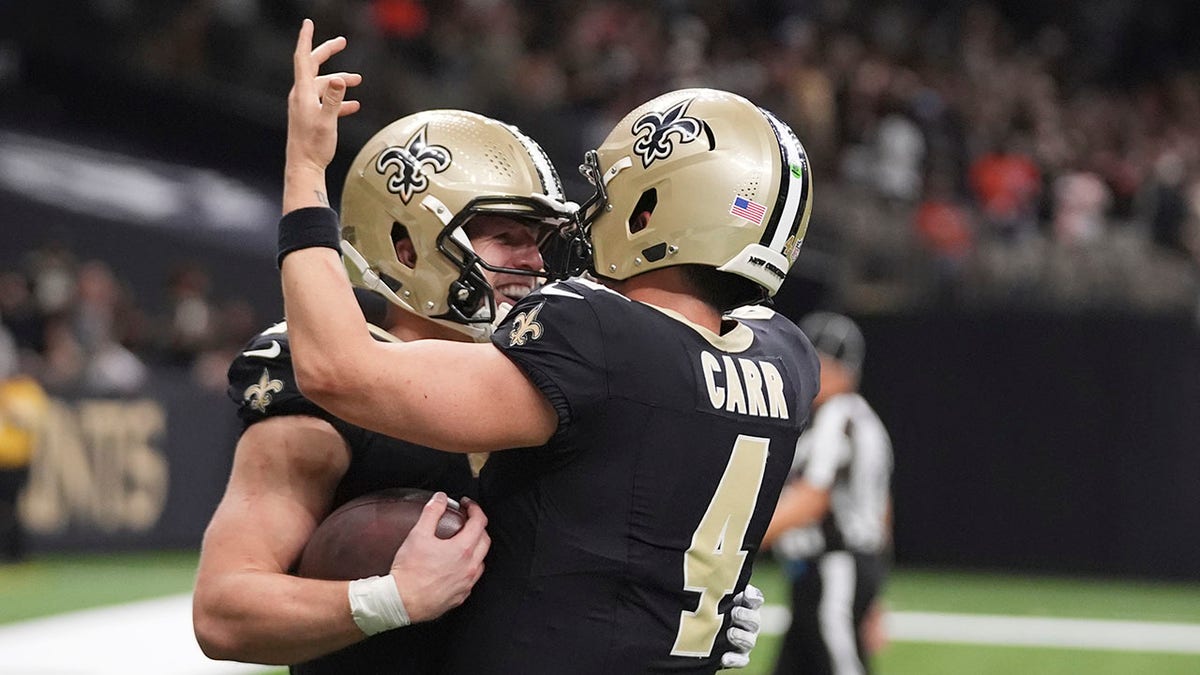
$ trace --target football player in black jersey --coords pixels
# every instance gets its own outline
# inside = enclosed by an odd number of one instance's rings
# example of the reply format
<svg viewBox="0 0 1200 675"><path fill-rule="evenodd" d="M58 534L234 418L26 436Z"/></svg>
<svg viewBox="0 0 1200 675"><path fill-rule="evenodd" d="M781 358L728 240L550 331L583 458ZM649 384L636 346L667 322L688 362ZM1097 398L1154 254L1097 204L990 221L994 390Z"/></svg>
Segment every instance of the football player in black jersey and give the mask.
<svg viewBox="0 0 1200 675"><path fill-rule="evenodd" d="M287 323L278 323L255 337L229 368L229 393L246 428L238 443L230 483L205 536L195 594L195 629L205 653L217 658L273 663L297 663L294 673L387 673L401 666L406 673L435 673L441 664L447 626L445 620L422 623L362 640L364 633L351 619L345 582L303 580L287 574L316 525L332 510L363 493L395 486L426 488L459 497L475 489L468 458L402 442L344 422L305 398L295 384ZM382 327L367 327L377 341L435 338L487 340L496 312L520 300L534 288L543 265L538 246L539 233L561 217L562 190L557 176L538 145L511 126L472 113L450 110L415 113L384 127L360 151L342 194L348 269L361 285L372 287L390 300ZM476 578L489 541L478 505L470 505L470 526L452 540L414 540L423 548L398 555L392 574L422 580L433 592L428 600L406 588L405 605L412 622L432 618L462 600ZM526 207L521 214L488 211L486 197L517 194ZM434 518L444 509L445 499L428 509ZM426 164L427 173L405 172Z"/></svg>
<svg viewBox="0 0 1200 675"><path fill-rule="evenodd" d="M385 341L437 338L487 340L495 317L534 289L543 266L537 243L542 232L561 218L562 185L539 146L513 127L468 112L447 110L416 113L389 125L363 146L346 181L342 203L347 268L357 283L389 299L382 327L368 326L375 339ZM465 456L443 453L376 434L337 419L305 398L295 385L286 323L279 323L256 336L229 368L230 391L246 428L237 448L235 467L226 496L210 526L201 560L195 605L197 635L208 654L221 658L289 663L319 655L363 633L326 632L318 625L294 631L292 622L312 621L307 613L327 608L346 618L344 593L333 606L314 604L300 611L288 604L267 602L263 591L306 593L310 585L285 575L315 525L327 513L354 497L388 486L420 487L459 496L473 490L473 478ZM292 667L295 673L385 673L402 664L407 673L435 672L441 663L447 625L439 620L385 633ZM469 567L446 561L439 577L420 570L410 574L429 576L447 597L462 590ZM520 213L489 210L495 196L526 204ZM428 172L405 172L407 166L429 167ZM471 545L482 552L483 535ZM731 652L732 663L746 656Z"/></svg>
<svg viewBox="0 0 1200 675"><path fill-rule="evenodd" d="M594 250L593 270L603 283L580 279L550 284L520 301L486 344L430 340L384 345L370 340L339 261L337 214L326 207L324 170L334 154L338 116L357 107L343 102L347 84L341 77L319 78L317 69L345 43L339 39L311 48L312 23L305 21L296 48L280 237L280 260L297 382L306 395L344 420L449 452L496 451L481 474L481 499L488 510L493 544L486 573L457 617L455 642L445 672L489 673L713 672L721 666L734 594L744 589L816 390L818 363L810 344L795 325L764 307L748 307L777 291L799 251L811 206L811 175L803 149L791 130L774 116L732 93L697 89L667 93L633 110L586 161L598 194L584 205L574 235ZM383 592L363 600L367 614L388 615L394 601Z"/></svg>

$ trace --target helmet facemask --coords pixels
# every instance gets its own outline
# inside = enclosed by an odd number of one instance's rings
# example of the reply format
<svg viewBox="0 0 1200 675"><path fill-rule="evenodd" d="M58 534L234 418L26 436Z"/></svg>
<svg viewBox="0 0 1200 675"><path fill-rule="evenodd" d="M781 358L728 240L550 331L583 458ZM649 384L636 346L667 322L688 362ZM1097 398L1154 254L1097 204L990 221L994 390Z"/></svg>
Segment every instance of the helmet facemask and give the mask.
<svg viewBox="0 0 1200 675"><path fill-rule="evenodd" d="M536 237L539 250L574 217L575 206L535 197L509 196L482 196L474 199L454 216L440 232L436 241L437 251L460 270L460 276L448 286L447 313L433 317L465 324L494 324L502 320L506 309L496 305L495 290L483 271L513 276L532 277L541 283L559 277L545 268L534 270L492 264L482 258L475 250L467 233L472 220L481 215L497 216L513 220L528 226L545 230Z"/></svg>
<svg viewBox="0 0 1200 675"><path fill-rule="evenodd" d="M605 182L599 164L598 156L595 150L590 150L585 153L584 161L578 168L580 173L594 189L593 194L579 206L574 218L559 229L560 249L558 272L561 278L573 276L586 272L595 274L591 235L592 225L609 205Z"/></svg>
<svg viewBox="0 0 1200 675"><path fill-rule="evenodd" d="M378 132L360 151L347 178L342 198L343 254L352 283L378 292L397 307L448 327L477 341L486 340L501 312L485 272L547 278L547 270L518 269L481 259L466 234L472 219L482 215L497 216L556 229L574 218L576 207L563 200L562 185L540 146L513 127L466 111L436 110L408 115ZM396 225L404 226L415 257L403 263L397 255L397 241L392 234Z"/></svg>

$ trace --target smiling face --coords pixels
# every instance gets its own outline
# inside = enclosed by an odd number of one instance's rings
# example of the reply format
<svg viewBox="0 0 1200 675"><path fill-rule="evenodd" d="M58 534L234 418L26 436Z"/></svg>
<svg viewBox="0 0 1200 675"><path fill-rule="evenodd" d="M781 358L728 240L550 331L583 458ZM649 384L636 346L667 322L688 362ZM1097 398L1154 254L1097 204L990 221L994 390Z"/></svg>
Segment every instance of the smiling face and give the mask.
<svg viewBox="0 0 1200 675"><path fill-rule="evenodd" d="M534 272L543 270L544 262L539 249L539 242L544 227L502 216L482 214L471 219L464 229L475 251L484 262L491 266ZM484 269L484 276L493 288L496 304L505 303L513 305L531 292L543 282L537 277L494 271Z"/></svg>

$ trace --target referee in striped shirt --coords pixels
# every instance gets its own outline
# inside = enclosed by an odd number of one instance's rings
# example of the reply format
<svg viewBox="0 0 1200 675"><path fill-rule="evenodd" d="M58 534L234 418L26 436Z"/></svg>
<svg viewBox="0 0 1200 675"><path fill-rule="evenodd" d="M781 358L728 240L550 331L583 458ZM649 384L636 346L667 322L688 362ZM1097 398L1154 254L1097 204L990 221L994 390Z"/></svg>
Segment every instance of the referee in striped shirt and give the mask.
<svg viewBox="0 0 1200 675"><path fill-rule="evenodd" d="M819 352L821 365L820 390L814 402L812 424L798 440L791 481L785 488L762 545L771 546L792 581L792 619L777 662L775 675L856 675L870 672L869 653L883 641L879 609L875 602L885 578L889 560L892 452L889 436L880 419L857 390L865 349L862 333L849 317L818 311L803 318L798 324Z"/></svg>

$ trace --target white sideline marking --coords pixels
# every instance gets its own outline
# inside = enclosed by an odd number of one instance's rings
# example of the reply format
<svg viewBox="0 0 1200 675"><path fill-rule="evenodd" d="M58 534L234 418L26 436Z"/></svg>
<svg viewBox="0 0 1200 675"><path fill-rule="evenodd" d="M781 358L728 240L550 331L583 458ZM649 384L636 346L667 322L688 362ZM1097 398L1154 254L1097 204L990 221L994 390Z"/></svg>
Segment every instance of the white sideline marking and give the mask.
<svg viewBox="0 0 1200 675"><path fill-rule="evenodd" d="M159 675L166 673L181 675L236 675L262 672L273 668L239 663L212 661L203 655L194 638L191 619L191 595L186 594L121 605L87 610L0 626L0 673L7 675L65 675L70 674L105 675Z"/></svg>
<svg viewBox="0 0 1200 675"><path fill-rule="evenodd" d="M117 606L100 608L0 626L0 673L7 675L161 675L244 675L277 669L273 667L208 660L194 641L191 623L191 596L184 594ZM1200 624L1192 624L892 611L887 614L888 637L895 642L932 642L1200 654ZM791 619L787 607L768 605L762 608L763 634L781 634Z"/></svg>
<svg viewBox="0 0 1200 675"><path fill-rule="evenodd" d="M1101 620L899 611L889 611L886 615L886 625L889 639L896 642L922 642L1017 646L1189 654L1200 654L1200 624L1113 620ZM790 610L777 604L762 607L762 633L767 634L783 634L790 621Z"/></svg>
<svg viewBox="0 0 1200 675"><path fill-rule="evenodd" d="M887 622L889 632L895 640L909 642L943 642L1045 647L1060 647L1099 650L1200 654L1200 624L1112 620L1103 620L930 613L926 612L892 612Z"/></svg>

